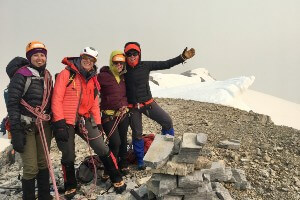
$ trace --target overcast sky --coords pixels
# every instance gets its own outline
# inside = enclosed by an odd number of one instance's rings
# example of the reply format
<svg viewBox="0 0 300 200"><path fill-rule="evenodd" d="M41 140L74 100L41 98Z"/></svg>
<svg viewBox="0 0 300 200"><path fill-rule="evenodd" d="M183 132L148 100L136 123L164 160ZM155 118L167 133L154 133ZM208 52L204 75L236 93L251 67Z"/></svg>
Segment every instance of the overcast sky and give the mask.
<svg viewBox="0 0 300 200"><path fill-rule="evenodd" d="M256 79L251 89L259 91L298 103L300 103L300 94L299 90L300 82L300 0L294 0L163 0L153 0L149 1L133 0L106 1L102 0L56 0L48 1L28 0L24 1L12 0L0 0L0 66L1 92L9 81L5 71L6 64L15 56L25 56L25 46L32 40L39 40L45 43L48 49L48 68L53 74L63 70L61 60L66 56L78 56L82 48L86 46L94 46L99 52L99 59L98 66L107 65L110 53L116 49L123 49L124 44L129 41L137 41L141 43L143 60L165 60L179 55L185 47L194 47L196 51L196 56L184 65L180 65L164 72L169 73L178 73L195 68L204 67L218 80L222 80L243 75L248 76L254 75Z"/></svg>

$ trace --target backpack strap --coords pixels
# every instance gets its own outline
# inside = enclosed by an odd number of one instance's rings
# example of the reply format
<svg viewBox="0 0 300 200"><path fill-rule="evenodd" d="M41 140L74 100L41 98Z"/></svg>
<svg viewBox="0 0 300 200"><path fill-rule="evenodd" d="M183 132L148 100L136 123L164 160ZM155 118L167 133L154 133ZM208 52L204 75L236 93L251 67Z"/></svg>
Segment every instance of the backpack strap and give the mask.
<svg viewBox="0 0 300 200"><path fill-rule="evenodd" d="M29 87L31 83L32 79L39 79L40 80L45 78L41 77L35 77L29 76L31 77L26 77L26 80L24 90L22 96L24 96L28 90Z"/></svg>
<svg viewBox="0 0 300 200"><path fill-rule="evenodd" d="M26 80L24 90L22 96L23 97L26 93L27 92L29 87L31 83L32 77L26 77Z"/></svg>
<svg viewBox="0 0 300 200"><path fill-rule="evenodd" d="M76 74L76 72L70 69L72 68L68 67L67 66L67 71L68 69L70 73L69 78L68 84L65 86L67 87L74 81Z"/></svg>

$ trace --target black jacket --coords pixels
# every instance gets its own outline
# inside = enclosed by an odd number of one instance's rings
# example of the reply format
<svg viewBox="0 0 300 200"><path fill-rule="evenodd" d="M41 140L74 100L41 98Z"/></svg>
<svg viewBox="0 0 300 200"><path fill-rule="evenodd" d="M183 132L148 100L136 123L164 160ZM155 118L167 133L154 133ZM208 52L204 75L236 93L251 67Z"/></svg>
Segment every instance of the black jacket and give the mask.
<svg viewBox="0 0 300 200"><path fill-rule="evenodd" d="M15 74L16 70L29 63L26 59L19 57L15 57L7 66L6 71L8 75L11 79L10 78L10 83L8 87L8 99L7 108L11 129L12 135L16 131L22 130L21 119L20 120L21 115L32 117L36 117L26 109L20 102L21 98L23 98L27 103L33 107L39 106L42 104L44 88L44 79L32 79L27 91L23 96L24 89L27 77L19 73ZM50 114L50 100L45 108L46 114ZM45 68L41 69L43 70L38 70L40 77L44 77ZM49 100L52 98L50 96Z"/></svg>
<svg viewBox="0 0 300 200"><path fill-rule="evenodd" d="M171 59L170 59L166 61L140 61L138 65L134 67L127 66L127 72L125 75L126 91L129 105L130 104L142 103L151 99L152 97L149 84L149 75L151 71L158 70L169 69L174 66L176 65L184 62L184 60L181 55Z"/></svg>

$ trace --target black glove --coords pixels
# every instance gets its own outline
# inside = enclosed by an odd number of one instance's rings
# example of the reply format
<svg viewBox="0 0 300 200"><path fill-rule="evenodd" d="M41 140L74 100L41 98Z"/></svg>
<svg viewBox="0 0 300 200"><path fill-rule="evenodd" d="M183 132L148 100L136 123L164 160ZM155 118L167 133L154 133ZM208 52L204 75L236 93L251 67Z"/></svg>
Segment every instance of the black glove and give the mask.
<svg viewBox="0 0 300 200"><path fill-rule="evenodd" d="M12 137L11 142L13 146L13 149L18 152L21 153L25 152L24 151L24 147L26 143L26 136L24 132L20 131L15 131L17 132L12 133Z"/></svg>
<svg viewBox="0 0 300 200"><path fill-rule="evenodd" d="M187 49L189 48L186 47L183 52L182 55L183 59L186 60L192 58L195 54L195 50L196 49L192 48L188 50Z"/></svg>
<svg viewBox="0 0 300 200"><path fill-rule="evenodd" d="M104 132L104 128L103 130L102 124L97 124L98 129L101 133Z"/></svg>
<svg viewBox="0 0 300 200"><path fill-rule="evenodd" d="M63 119L52 123L53 127L53 131L56 141L65 142L67 142L69 137L68 130L67 132L67 127L65 119Z"/></svg>

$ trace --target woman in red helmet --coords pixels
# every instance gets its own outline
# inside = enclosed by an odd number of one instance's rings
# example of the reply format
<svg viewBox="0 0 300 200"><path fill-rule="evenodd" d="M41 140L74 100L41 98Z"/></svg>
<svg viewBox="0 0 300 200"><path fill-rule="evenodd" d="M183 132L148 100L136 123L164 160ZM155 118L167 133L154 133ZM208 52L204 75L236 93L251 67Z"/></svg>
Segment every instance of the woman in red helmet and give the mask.
<svg viewBox="0 0 300 200"><path fill-rule="evenodd" d="M26 48L26 58L18 57L14 58L7 66L6 71L11 80L8 89L8 95L7 108L11 129L12 143L14 150L20 153L22 159L23 167L22 187L23 195L23 199L28 200L35 200L35 180L37 180L38 192L38 198L47 200L53 198L50 194L49 173L45 153L45 145L49 149L52 136L52 132L50 128L50 98L52 87L52 80L51 75L46 68L47 56L47 50L44 44L38 41L31 41ZM41 139L44 134L47 144L42 143L46 141ZM41 128L44 132L40 132ZM40 122L43 125L40 127Z"/></svg>
<svg viewBox="0 0 300 200"><path fill-rule="evenodd" d="M142 138L143 131L142 124L142 114L145 114L146 116L160 124L162 127L162 134L167 134L174 135L173 123L171 117L153 100L149 84L149 76L151 71L158 70L168 69L183 62L188 59L194 56L195 51L192 47L190 50L185 49L182 54L174 58L164 61L141 61L141 49L139 43L135 42L129 42L125 44L124 50L126 57L127 69L127 73L125 74L126 90L130 111L130 125L133 133L132 138L133 147L138 163L138 169L142 170L145 169L143 160L144 156L144 142Z"/></svg>
<svg viewBox="0 0 300 200"><path fill-rule="evenodd" d="M52 99L52 107L54 132L58 147L62 153L62 157L61 162L64 175L65 197L70 198L76 194L77 183L75 175L74 163L75 159L75 134L77 134L86 141L89 141L89 144L94 151L99 157L108 173L117 193L121 193L126 189L126 185L123 180L118 168L115 157L104 142L103 137L99 135L102 131L99 103L99 97L98 95L100 88L96 75L97 68L95 64L99 53L92 47L87 47L82 50L80 57L67 57L63 59L62 63L66 65L65 69L59 73L56 79ZM92 115L96 124L92 125L91 117Z"/></svg>

